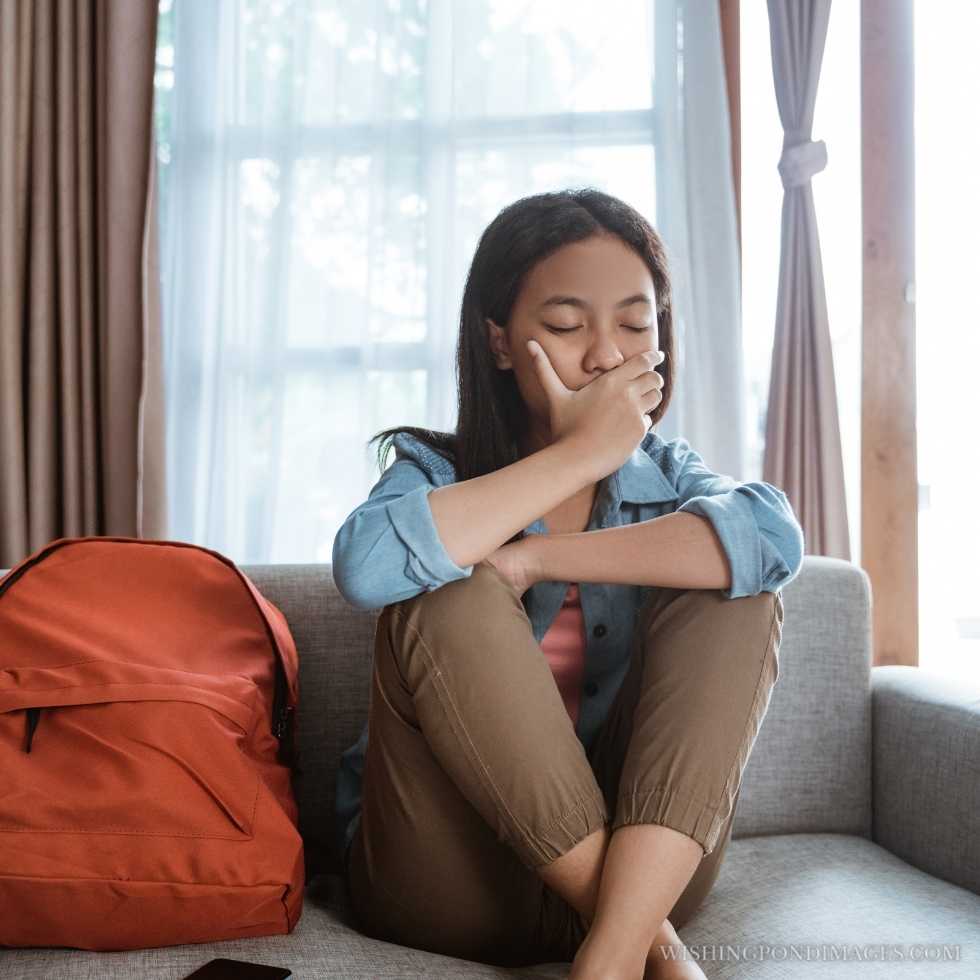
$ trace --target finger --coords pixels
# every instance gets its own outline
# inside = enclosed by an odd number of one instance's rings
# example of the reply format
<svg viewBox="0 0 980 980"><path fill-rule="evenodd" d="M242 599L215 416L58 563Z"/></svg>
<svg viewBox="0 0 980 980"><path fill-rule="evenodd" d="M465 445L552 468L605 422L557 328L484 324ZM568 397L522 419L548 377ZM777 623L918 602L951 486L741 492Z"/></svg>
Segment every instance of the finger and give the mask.
<svg viewBox="0 0 980 980"><path fill-rule="evenodd" d="M658 388L654 388L642 395L640 401L641 409L646 413L657 407L662 402L662 391Z"/></svg>
<svg viewBox="0 0 980 980"><path fill-rule="evenodd" d="M641 393L646 394L655 389L662 389L665 383L664 377L655 370L648 370L634 379L635 384L639 387Z"/></svg>
<svg viewBox="0 0 980 980"><path fill-rule="evenodd" d="M552 396L560 396L570 392L555 371L544 348L534 340L528 340L527 345L528 350L531 355L538 377L546 393Z"/></svg>
<svg viewBox="0 0 980 980"><path fill-rule="evenodd" d="M666 359L664 351L646 350L635 355L619 366L618 370L622 370L629 379L633 380L652 370Z"/></svg>

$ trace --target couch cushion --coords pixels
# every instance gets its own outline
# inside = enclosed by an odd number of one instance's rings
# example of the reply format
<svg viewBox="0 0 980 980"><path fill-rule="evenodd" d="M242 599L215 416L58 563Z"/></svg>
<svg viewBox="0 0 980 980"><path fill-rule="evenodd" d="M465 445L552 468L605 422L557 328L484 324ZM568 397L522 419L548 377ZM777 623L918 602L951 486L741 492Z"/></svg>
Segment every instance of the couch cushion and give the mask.
<svg viewBox="0 0 980 980"><path fill-rule="evenodd" d="M872 842L850 835L816 834L746 838L730 843L714 889L680 934L693 956L698 954L710 980L793 980L810 975L844 980L900 976L904 980L975 978L980 957L980 896L920 872ZM290 967L296 980L422 976L432 978L558 978L567 976L568 964L550 963L512 970L441 956L367 938L349 925L346 890L338 875L322 875L309 884L302 919L291 935L106 953L51 948L0 950L0 976L29 980L129 980L134 977L179 980L213 958L222 957ZM900 944L908 957L911 943L959 944L959 962L869 961L882 944ZM825 959L806 963L807 944ZM756 952L765 946L771 947L763 958ZM830 960L836 943L838 960Z"/></svg>

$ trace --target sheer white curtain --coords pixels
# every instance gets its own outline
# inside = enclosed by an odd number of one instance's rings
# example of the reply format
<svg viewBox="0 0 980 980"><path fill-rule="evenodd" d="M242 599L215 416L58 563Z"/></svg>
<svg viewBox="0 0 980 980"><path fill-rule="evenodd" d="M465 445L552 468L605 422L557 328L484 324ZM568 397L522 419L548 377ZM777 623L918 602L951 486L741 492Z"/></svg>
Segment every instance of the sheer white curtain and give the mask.
<svg viewBox="0 0 980 980"><path fill-rule="evenodd" d="M170 537L209 546L242 563L329 561L334 533L379 476L369 436L399 422L452 430L455 420L454 351L462 286L479 234L501 208L522 195L590 184L622 197L648 217L666 240L674 275L681 342L681 386L659 432L686 435L714 468L741 475L741 430L731 406L742 406L742 380L736 237L721 46L716 5L699 6L690 18L684 0L616 0L607 4L513 0L346 3L335 0L163 0L157 77L165 375L167 401Z"/></svg>

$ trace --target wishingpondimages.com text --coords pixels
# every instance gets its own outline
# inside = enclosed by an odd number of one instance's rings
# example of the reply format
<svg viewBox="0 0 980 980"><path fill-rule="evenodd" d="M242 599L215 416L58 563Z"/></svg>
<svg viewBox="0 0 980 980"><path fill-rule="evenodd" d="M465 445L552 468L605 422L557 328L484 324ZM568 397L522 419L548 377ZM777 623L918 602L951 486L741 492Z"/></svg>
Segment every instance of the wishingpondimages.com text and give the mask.
<svg viewBox="0 0 980 980"><path fill-rule="evenodd" d="M845 962L850 961L883 962L948 962L962 960L960 944L920 943L903 944L881 943L856 944L852 943L760 943L743 944L690 944L686 946L661 946L662 954L669 959L688 959L702 961L747 961L752 962L766 960L804 962Z"/></svg>

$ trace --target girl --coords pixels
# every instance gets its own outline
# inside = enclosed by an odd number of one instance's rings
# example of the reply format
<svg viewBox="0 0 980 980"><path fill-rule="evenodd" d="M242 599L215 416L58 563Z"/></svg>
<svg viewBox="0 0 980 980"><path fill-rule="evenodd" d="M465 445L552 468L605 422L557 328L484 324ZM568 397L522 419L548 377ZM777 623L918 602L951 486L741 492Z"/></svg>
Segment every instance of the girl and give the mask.
<svg viewBox="0 0 980 980"><path fill-rule="evenodd" d="M361 738L342 757L337 786L338 845L344 852L352 910L362 932L392 942L502 966L571 959L571 978L704 977L676 934L709 893L730 837L742 774L776 683L783 614L780 589L799 572L803 534L784 493L766 482L742 483L712 472L682 437L666 442L652 430L669 405L674 379L674 344L669 277L663 244L647 221L623 201L589 188L529 196L505 208L482 234L465 284L457 351L458 419L452 434L404 426L378 433L381 477L366 500L347 517L333 544L333 575L343 597L361 609L378 609L370 710ZM383 470L391 443L397 460Z"/></svg>

